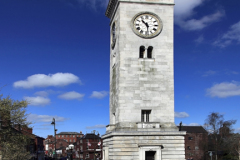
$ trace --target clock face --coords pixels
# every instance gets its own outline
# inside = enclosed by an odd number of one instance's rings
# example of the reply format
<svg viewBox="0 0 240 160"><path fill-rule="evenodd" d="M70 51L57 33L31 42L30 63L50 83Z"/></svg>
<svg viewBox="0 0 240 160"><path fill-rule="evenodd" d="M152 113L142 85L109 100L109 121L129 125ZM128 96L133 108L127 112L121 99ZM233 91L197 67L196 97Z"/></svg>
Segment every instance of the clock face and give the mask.
<svg viewBox="0 0 240 160"><path fill-rule="evenodd" d="M148 12L142 12L144 13L140 13L133 17L132 22L132 28L134 32L134 33L143 38L151 38L155 37L161 33L163 25L161 20L156 14Z"/></svg>
<svg viewBox="0 0 240 160"><path fill-rule="evenodd" d="M116 26L115 22L114 22L111 29L111 45L112 49L114 49L116 41Z"/></svg>

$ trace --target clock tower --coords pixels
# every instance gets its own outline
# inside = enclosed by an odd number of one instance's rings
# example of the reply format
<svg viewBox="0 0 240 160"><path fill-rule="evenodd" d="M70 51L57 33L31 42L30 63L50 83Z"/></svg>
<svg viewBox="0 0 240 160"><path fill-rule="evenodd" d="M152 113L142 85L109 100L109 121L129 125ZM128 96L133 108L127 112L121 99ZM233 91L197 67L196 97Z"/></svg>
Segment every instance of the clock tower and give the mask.
<svg viewBox="0 0 240 160"><path fill-rule="evenodd" d="M183 131L179 131L174 122L174 77L173 54L173 22L174 0L110 0L105 14L110 20L111 44L110 53L110 124L108 125L106 134L102 136L103 140L103 160L165 160L170 159L181 160L185 159L184 135L187 134Z"/></svg>

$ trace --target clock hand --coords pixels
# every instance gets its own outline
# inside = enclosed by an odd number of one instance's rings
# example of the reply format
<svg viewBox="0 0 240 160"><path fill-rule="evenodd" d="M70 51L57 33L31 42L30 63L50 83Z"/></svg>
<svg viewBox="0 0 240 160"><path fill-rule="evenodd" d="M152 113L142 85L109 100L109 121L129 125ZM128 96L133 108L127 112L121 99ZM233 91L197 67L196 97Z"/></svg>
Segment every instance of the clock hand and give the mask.
<svg viewBox="0 0 240 160"><path fill-rule="evenodd" d="M143 23L147 26L145 22L142 20Z"/></svg>
<svg viewBox="0 0 240 160"><path fill-rule="evenodd" d="M144 22L142 19L142 22L146 25L147 29L147 32L149 27L149 26L147 22Z"/></svg>
<svg viewBox="0 0 240 160"><path fill-rule="evenodd" d="M146 23L147 29L148 32L149 27L148 23Z"/></svg>

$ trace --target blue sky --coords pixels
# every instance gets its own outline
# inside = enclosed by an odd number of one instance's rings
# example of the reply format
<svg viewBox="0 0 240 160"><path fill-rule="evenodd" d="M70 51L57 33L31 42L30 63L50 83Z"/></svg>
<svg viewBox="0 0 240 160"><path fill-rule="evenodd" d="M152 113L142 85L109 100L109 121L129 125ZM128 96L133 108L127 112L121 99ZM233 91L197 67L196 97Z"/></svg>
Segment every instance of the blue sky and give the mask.
<svg viewBox="0 0 240 160"><path fill-rule="evenodd" d="M109 53L110 48L109 19L104 15L108 0L102 0L20 0L0 0L0 86L6 86L0 91L5 97L9 95L14 99L19 100L26 99L30 103L28 108L29 120L35 122L32 126L34 134L44 137L53 133L53 127L50 123L55 116L58 131L90 132L95 129L101 134L105 134L105 127L109 122ZM240 52L240 0L175 0L174 58L175 78L175 123L179 124L181 120L184 125L202 125L210 112L218 112L224 115L226 120L234 119L238 120L240 100L240 69L239 64ZM240 130L240 119L234 127L236 131Z"/></svg>

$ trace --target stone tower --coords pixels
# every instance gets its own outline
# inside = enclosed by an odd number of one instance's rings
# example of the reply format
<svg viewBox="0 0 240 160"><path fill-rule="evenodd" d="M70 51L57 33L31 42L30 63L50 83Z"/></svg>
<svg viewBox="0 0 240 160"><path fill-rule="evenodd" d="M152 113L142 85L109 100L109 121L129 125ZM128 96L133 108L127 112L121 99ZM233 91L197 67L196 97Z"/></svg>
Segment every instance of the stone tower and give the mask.
<svg viewBox="0 0 240 160"><path fill-rule="evenodd" d="M110 123L107 127L107 131L103 137L103 156L104 160L161 160L174 159L181 160L185 159L184 138L185 132L179 132L174 122L174 91L173 40L173 22L174 0L109 0L106 15L110 20L111 41L110 56Z"/></svg>

